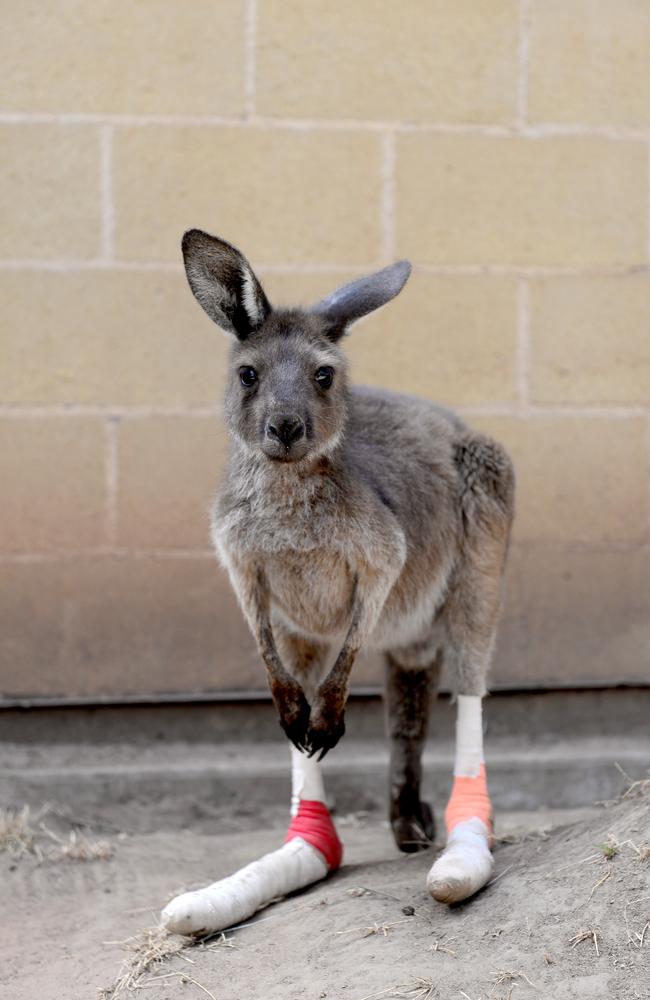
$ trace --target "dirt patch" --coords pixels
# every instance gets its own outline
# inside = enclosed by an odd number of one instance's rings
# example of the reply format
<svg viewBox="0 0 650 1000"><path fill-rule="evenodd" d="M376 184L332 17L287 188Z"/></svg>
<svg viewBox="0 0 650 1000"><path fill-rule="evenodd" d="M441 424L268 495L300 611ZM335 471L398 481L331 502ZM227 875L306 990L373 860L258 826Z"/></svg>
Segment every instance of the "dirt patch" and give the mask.
<svg viewBox="0 0 650 1000"><path fill-rule="evenodd" d="M380 817L365 816L338 821L346 847L345 866L329 880L261 912L254 920L222 937L192 945L175 936L143 935L144 928L155 928L160 907L175 893L224 875L279 843L282 830L207 835L191 831L130 836L117 840L113 858L92 864L41 864L29 853L18 860L2 855L2 896L13 902L4 912L0 964L0 995L16 1000L96 1000L100 987L119 998L240 1000L244 997L284 1000L409 998L415 1000L633 1000L650 998L650 790L645 784L618 802L593 808L578 821L542 832L508 835L497 844L495 878L473 901L450 908L432 902L423 885L434 854L398 855Z"/></svg>

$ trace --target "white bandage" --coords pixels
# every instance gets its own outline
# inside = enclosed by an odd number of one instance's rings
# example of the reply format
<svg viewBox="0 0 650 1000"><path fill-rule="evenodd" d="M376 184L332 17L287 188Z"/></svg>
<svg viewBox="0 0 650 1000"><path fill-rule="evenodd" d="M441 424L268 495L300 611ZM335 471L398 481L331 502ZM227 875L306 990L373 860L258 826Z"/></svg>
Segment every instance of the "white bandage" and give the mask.
<svg viewBox="0 0 650 1000"><path fill-rule="evenodd" d="M171 901L162 912L162 923L170 931L181 934L188 934L223 930L249 918L260 909L276 899L318 881L327 875L328 867L320 852L300 838L294 838L279 849L246 866L234 874L202 889L180 895Z"/></svg>
<svg viewBox="0 0 650 1000"><path fill-rule="evenodd" d="M291 812L292 817L296 815L300 800L319 801L326 805L326 799L320 764L315 757L311 758L299 751L295 746L291 745L292 785Z"/></svg>
<svg viewBox="0 0 650 1000"><path fill-rule="evenodd" d="M459 695L457 701L456 738L456 750L454 772L456 776L476 777L479 773L481 764L484 762L483 749L482 712L482 700L480 696L469 696Z"/></svg>
<svg viewBox="0 0 650 1000"><path fill-rule="evenodd" d="M204 933L223 930L247 919L274 900L323 879L328 873L329 867L321 852L298 835L286 844L228 877L199 890L182 894L171 901L162 912L162 924L170 931L181 934ZM292 816L296 815L300 800L325 802L325 793L319 764L315 759L307 757L291 746L292 772Z"/></svg>
<svg viewBox="0 0 650 1000"><path fill-rule="evenodd" d="M484 886L491 877L494 867L494 860L488 846L489 830L480 819L474 818L459 823L450 833L444 852L433 865L427 877L427 889L439 902L452 903L468 898Z"/></svg>

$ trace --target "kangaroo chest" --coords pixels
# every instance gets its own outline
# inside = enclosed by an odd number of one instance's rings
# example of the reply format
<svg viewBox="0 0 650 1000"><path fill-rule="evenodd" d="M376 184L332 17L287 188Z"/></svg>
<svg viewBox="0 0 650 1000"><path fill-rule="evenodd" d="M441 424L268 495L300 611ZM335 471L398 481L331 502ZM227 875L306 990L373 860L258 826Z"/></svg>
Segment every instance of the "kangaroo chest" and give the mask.
<svg viewBox="0 0 650 1000"><path fill-rule="evenodd" d="M269 587L272 605L288 623L306 634L325 637L340 633L349 623L354 590L354 568L349 562L345 531L346 517L337 496L327 492L304 492L298 496L288 491L256 492L213 521L213 537L217 548L230 549L261 563Z"/></svg>
<svg viewBox="0 0 650 1000"><path fill-rule="evenodd" d="M333 636L348 626L354 593L354 573L346 560L330 547L303 552L289 550L284 552L267 556L264 562L272 603L286 621L304 633L324 637Z"/></svg>

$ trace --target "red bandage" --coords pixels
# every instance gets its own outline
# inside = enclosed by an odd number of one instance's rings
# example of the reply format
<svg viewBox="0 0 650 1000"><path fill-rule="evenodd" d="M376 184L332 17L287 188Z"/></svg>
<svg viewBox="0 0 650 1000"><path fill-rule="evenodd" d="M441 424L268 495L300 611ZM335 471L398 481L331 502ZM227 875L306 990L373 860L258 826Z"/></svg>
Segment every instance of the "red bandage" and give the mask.
<svg viewBox="0 0 650 1000"><path fill-rule="evenodd" d="M285 844L294 838L299 837L318 850L322 855L330 871L334 871L340 866L343 853L343 847L340 841L326 805L319 801L300 800L298 811L291 821L285 840Z"/></svg>
<svg viewBox="0 0 650 1000"><path fill-rule="evenodd" d="M479 775L475 777L455 776L451 795L445 811L445 820L448 834L459 823L474 818L482 820L489 830L492 831L492 809L487 787L485 765L481 764Z"/></svg>

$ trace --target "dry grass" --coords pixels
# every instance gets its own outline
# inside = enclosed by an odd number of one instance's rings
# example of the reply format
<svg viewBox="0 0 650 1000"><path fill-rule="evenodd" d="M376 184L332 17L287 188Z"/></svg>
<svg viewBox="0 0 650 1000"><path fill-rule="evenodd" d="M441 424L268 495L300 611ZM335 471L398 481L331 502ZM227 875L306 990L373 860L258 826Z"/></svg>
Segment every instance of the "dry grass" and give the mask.
<svg viewBox="0 0 650 1000"><path fill-rule="evenodd" d="M632 929L630 925L630 918L628 914L629 909L641 903L648 903L650 896L642 896L631 900L627 900L624 907L624 918L628 945L640 950L644 945L646 937L650 928L650 921L645 921L640 932ZM647 912L647 907L643 907L644 912ZM643 922L644 918L642 915L641 919Z"/></svg>
<svg viewBox="0 0 650 1000"><path fill-rule="evenodd" d="M629 848L634 851L638 858L642 861L650 860L650 845L644 845L640 847L630 839L619 841L611 833L605 842L597 845L598 853L591 854L580 859L550 870L534 878L526 880L531 884L546 879L556 878L562 873L587 863L596 864L605 861L609 863L621 855L623 848ZM607 876L595 884L594 889L604 882ZM648 784L650 792L650 781Z"/></svg>
<svg viewBox="0 0 650 1000"><path fill-rule="evenodd" d="M100 1000L115 1000L126 993L132 993L159 981L174 978L193 985L206 995L216 1000L209 990L185 971L171 969L156 975L166 961L179 957L192 966L194 962L184 952L198 947L211 951L223 948L235 947L232 940L222 933L204 938L194 938L171 934L161 926L140 931L137 935L120 942L105 942L109 944L120 944L128 953L122 964L115 981L111 986L98 990Z"/></svg>
<svg viewBox="0 0 650 1000"><path fill-rule="evenodd" d="M435 940L429 947L428 950L434 952L442 952L450 955L456 958L457 952L442 944L439 940Z"/></svg>
<svg viewBox="0 0 650 1000"><path fill-rule="evenodd" d="M608 870L594 885L591 890L589 896L587 900L587 905L591 900L595 891L606 881L611 877L611 870Z"/></svg>
<svg viewBox="0 0 650 1000"><path fill-rule="evenodd" d="M570 939L569 943L573 949L581 943L589 940L593 942L595 948L596 956L600 958L600 953L598 945L598 928L588 928L579 931Z"/></svg>
<svg viewBox="0 0 650 1000"><path fill-rule="evenodd" d="M39 863L46 861L58 862L65 861L73 861L86 862L111 859L114 852L113 846L106 840L94 841L73 829L65 839L55 833L43 822L43 817L51 810L48 805L33 815L28 805L19 810L0 810L0 852L8 852L13 859L17 860L28 855L35 857Z"/></svg>
<svg viewBox="0 0 650 1000"><path fill-rule="evenodd" d="M0 852L7 852L16 859L28 854L36 855L40 861L43 855L36 841L37 834L32 825L29 806L24 806L19 812L9 809L0 811Z"/></svg>
<svg viewBox="0 0 650 1000"><path fill-rule="evenodd" d="M621 854L624 848L629 848L633 850L641 861L647 861L650 857L650 845L642 845L640 848L634 841L629 838L623 841L619 841L613 834L609 834L608 838L606 842L598 845L602 853L602 857L607 861L612 861ZM646 783L650 786L650 782Z"/></svg>
<svg viewBox="0 0 650 1000"><path fill-rule="evenodd" d="M163 961L177 955L187 947L186 939L170 935L161 927L145 930L134 936L121 942L107 942L111 944L118 943L124 946L128 953L113 985L98 992L102 1000L118 997L126 992L140 988L142 978L153 968L161 965Z"/></svg>
<svg viewBox="0 0 650 1000"><path fill-rule="evenodd" d="M45 855L49 861L78 861L85 862L112 859L114 852L113 847L109 841L105 840L92 841L76 831L71 831L66 840L58 837L50 831L50 834L57 844Z"/></svg>
<svg viewBox="0 0 650 1000"><path fill-rule="evenodd" d="M520 981L527 983L531 988L536 989L538 988L529 978L526 974L520 971L503 969L496 969L494 974L493 987L499 987L503 985L515 984Z"/></svg>
<svg viewBox="0 0 650 1000"><path fill-rule="evenodd" d="M355 927L340 931L334 932L338 935L344 935L354 933L358 933L363 937L368 937L374 935L380 935L386 937L389 930L398 925L411 922L410 918L405 919L383 924L375 923L371 925Z"/></svg>
<svg viewBox="0 0 650 1000"><path fill-rule="evenodd" d="M408 1000L432 1000L437 990L432 980L418 977L407 983L391 986L382 991L360 998L360 1000L376 1000L376 998L408 998Z"/></svg>
<svg viewBox="0 0 650 1000"><path fill-rule="evenodd" d="M623 800L630 798L635 798L650 793L650 778L634 780L627 773L616 761L615 766L627 784L627 788L620 798Z"/></svg>

